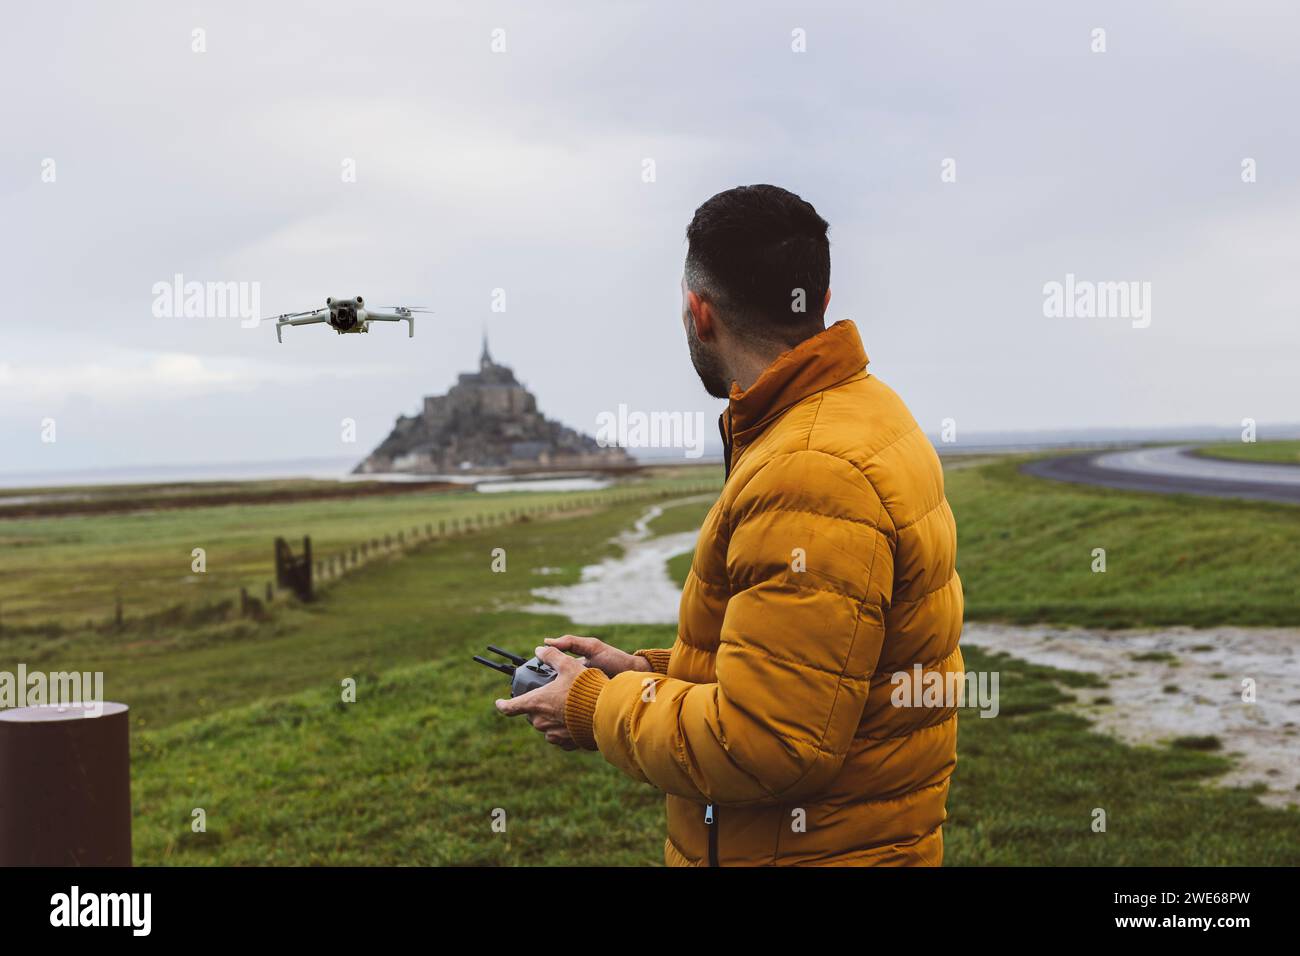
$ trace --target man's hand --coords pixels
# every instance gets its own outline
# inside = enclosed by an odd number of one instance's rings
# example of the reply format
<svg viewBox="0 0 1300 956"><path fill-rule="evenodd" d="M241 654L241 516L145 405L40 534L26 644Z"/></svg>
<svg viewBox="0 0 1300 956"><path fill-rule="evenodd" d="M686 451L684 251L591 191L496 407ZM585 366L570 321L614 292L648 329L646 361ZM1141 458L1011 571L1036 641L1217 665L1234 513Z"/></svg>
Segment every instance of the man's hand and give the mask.
<svg viewBox="0 0 1300 956"><path fill-rule="evenodd" d="M515 698L496 700L495 705L500 713L507 716L522 714L528 717L533 727L544 734L548 742L567 750L574 750L578 747L568 732L564 718L565 703L569 689L578 675L585 669L583 664L553 647L536 647L536 656L557 671L557 676L550 683Z"/></svg>
<svg viewBox="0 0 1300 956"><path fill-rule="evenodd" d="M548 638L544 641L548 646L578 655L587 661L588 666L596 667L610 677L626 671L651 671L651 665L645 658L630 654L613 647L595 638L570 635L565 635L558 638Z"/></svg>

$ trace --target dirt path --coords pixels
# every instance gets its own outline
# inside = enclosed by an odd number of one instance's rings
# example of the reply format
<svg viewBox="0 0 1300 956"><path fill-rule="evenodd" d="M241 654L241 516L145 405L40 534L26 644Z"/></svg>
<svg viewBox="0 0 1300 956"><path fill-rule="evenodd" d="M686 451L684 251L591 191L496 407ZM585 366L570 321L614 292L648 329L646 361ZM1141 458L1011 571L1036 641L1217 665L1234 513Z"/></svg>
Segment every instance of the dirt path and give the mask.
<svg viewBox="0 0 1300 956"><path fill-rule="evenodd" d="M1213 782L1226 786L1267 785L1261 800L1276 806L1300 802L1300 628L1176 628L1124 631L966 622L961 644L1004 653L1029 662L1101 676L1109 685L1103 689L1069 689L1078 700L1071 708L1091 720L1096 729L1132 744L1165 744L1178 737L1215 737L1233 761L1233 769ZM625 553L584 569L581 581L575 585L538 588L533 594L548 601L526 608L535 613L565 613L575 624L676 623L680 588L667 576L666 560L694 548L695 532L652 537L648 525L664 508L683 503L685 499L650 508L632 529L615 538ZM1243 702L1243 679L1255 681L1255 702Z"/></svg>

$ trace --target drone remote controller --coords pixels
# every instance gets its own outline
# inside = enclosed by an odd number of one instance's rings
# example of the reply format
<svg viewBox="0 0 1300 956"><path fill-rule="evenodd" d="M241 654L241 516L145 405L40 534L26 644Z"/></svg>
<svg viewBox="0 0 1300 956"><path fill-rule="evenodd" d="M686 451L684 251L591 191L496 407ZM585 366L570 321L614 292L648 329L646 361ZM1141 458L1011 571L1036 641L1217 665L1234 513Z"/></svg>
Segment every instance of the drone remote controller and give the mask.
<svg viewBox="0 0 1300 956"><path fill-rule="evenodd" d="M550 683L557 675L556 670L536 657L526 659L489 644L487 649L511 662L501 663L476 655L472 658L477 662L511 677L511 697L517 697Z"/></svg>

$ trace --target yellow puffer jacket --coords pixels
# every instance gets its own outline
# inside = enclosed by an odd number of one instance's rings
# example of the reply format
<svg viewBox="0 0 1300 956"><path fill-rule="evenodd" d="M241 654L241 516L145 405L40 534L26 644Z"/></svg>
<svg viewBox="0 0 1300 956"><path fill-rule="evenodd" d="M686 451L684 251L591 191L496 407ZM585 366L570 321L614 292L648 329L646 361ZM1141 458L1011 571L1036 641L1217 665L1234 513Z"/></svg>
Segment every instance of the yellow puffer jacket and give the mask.
<svg viewBox="0 0 1300 956"><path fill-rule="evenodd" d="M915 671L960 674L963 595L955 569L956 532L936 452L898 396L865 369L867 359L854 324L843 320L779 357L746 392L734 389L722 422L728 475L719 499L705 519L681 599L678 637L671 651L641 651L658 673L625 672L610 679L592 668L579 676L566 699L566 724L576 740L628 774L668 793L665 859L671 865L939 865L949 778L956 764L956 702L921 701L920 688L898 694L896 675Z"/></svg>

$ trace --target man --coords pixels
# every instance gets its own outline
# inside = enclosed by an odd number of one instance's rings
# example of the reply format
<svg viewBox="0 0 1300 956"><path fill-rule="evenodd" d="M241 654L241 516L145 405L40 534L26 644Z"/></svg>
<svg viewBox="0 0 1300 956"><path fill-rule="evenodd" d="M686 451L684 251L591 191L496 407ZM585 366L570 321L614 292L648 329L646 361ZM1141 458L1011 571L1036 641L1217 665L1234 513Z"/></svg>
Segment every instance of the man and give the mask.
<svg viewBox="0 0 1300 956"><path fill-rule="evenodd" d="M720 192L697 210L690 225L683 288L683 320L693 364L710 395L730 400L721 420L726 484L703 524L681 600L678 636L671 650L621 651L588 637L550 639L537 653L560 672L552 684L496 706L504 714L526 714L552 744L598 750L611 764L667 793L666 862L672 865L939 865L949 779L956 762L956 701L922 694L914 675L952 687L963 666L958 644L964 599L955 569L956 533L936 452L899 397L866 370L867 359L853 322L823 323L830 297L828 225L806 201L776 186L756 185Z"/></svg>

